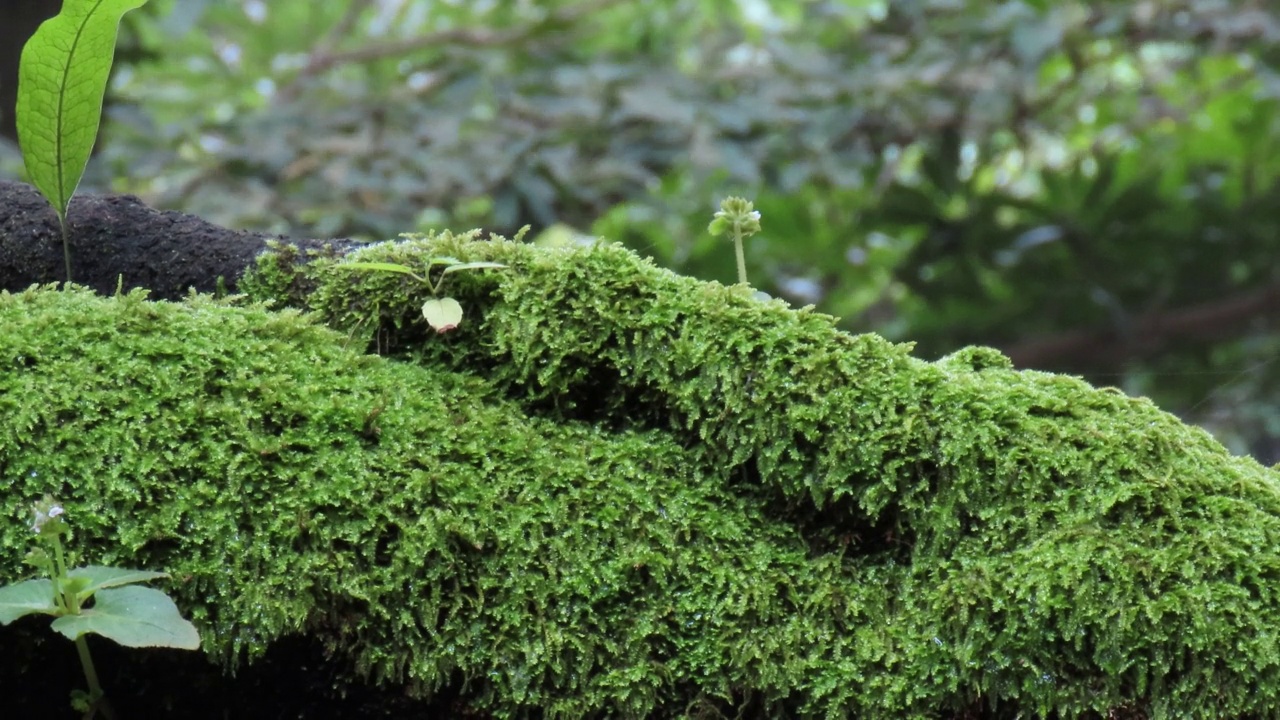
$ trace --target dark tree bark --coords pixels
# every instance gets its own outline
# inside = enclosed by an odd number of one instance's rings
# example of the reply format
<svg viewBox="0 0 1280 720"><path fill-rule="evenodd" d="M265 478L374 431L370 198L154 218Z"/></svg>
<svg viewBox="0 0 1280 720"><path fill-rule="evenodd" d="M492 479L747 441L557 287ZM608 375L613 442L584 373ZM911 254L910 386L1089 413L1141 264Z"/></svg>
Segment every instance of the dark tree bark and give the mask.
<svg viewBox="0 0 1280 720"><path fill-rule="evenodd" d="M21 51L26 42L44 20L54 16L61 10L62 0L4 0L0 5L0 134L17 143L17 138L14 111L16 101L18 72Z"/></svg>
<svg viewBox="0 0 1280 720"><path fill-rule="evenodd" d="M137 287L149 289L153 299L178 299L194 288L201 292L216 292L221 277L225 289L235 292L238 279L275 236L225 229L188 214L150 209L134 196L102 196L84 195L73 198L68 212L73 280L104 294L114 293L121 278L124 292ZM27 184L0 181L0 290L19 291L38 283L65 281L62 240L56 213L39 192ZM302 249L345 248L350 244L332 241L289 239Z"/></svg>
<svg viewBox="0 0 1280 720"><path fill-rule="evenodd" d="M1167 350L1172 343L1213 343L1240 337L1257 328L1259 319L1274 318L1280 311L1280 283L1273 284L1201 304L1145 314L1136 318L1126 337L1122 336L1113 328L1085 328L1049 336L1026 339L1003 349L1019 368L1056 368L1065 361L1080 367L1095 367L1104 371L1123 366L1128 360L1153 357Z"/></svg>

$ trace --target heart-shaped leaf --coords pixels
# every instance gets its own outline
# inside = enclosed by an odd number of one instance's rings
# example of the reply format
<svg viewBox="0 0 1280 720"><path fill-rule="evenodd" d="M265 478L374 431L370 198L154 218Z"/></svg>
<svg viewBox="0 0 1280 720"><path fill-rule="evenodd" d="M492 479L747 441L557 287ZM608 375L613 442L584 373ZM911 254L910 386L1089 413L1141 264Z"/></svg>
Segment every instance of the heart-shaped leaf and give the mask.
<svg viewBox="0 0 1280 720"><path fill-rule="evenodd" d="M449 297L443 298L433 298L426 301L423 306L423 314L429 325L439 333L444 333L456 328L461 321L463 314L462 308L456 300Z"/></svg>
<svg viewBox="0 0 1280 720"><path fill-rule="evenodd" d="M119 22L124 14L145 4L147 0L63 0L61 12L41 25L23 48L20 61L15 119L25 165L31 181L52 204L64 223L69 202L79 183L96 138L109 73L113 59Z"/></svg>

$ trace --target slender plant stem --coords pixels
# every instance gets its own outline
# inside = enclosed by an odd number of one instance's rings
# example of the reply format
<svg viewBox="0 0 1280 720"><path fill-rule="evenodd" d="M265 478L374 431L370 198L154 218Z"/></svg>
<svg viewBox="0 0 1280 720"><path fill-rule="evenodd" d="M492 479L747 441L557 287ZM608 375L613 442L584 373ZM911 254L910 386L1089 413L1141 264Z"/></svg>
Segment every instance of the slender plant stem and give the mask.
<svg viewBox="0 0 1280 720"><path fill-rule="evenodd" d="M67 571L64 550L59 536L54 534L51 541L54 548L54 575L53 579L55 600L64 612L78 612L78 606L73 606L71 602L67 599L62 591L62 582L66 577Z"/></svg>
<svg viewBox="0 0 1280 720"><path fill-rule="evenodd" d="M114 720L115 715L105 697L87 643L86 639L83 635L73 639L89 689L90 708L86 717L92 718L98 710L102 711L103 716L109 720ZM55 552L54 562L56 575L53 579L55 586L55 599L64 611L75 614L80 613L80 604L78 598L72 593L63 593L62 583L67 578L66 557L59 535L53 535L52 542Z"/></svg>
<svg viewBox="0 0 1280 720"><path fill-rule="evenodd" d="M742 237L735 228L734 241L737 265L738 279L741 284L748 284L746 271Z"/></svg>
<svg viewBox="0 0 1280 720"><path fill-rule="evenodd" d="M55 534L51 540L55 550L55 570L57 577L55 579L64 577L66 573L65 553L60 538Z"/></svg>
<svg viewBox="0 0 1280 720"><path fill-rule="evenodd" d="M69 236L68 221L64 218L62 218L61 226L64 255L64 261L66 277L66 282L70 283L72 279L71 257L69 247Z"/></svg>
<svg viewBox="0 0 1280 720"><path fill-rule="evenodd" d="M104 694L90 654L86 639L83 635L74 640L83 667L86 680L89 686L91 702L95 704Z"/></svg>
<svg viewBox="0 0 1280 720"><path fill-rule="evenodd" d="M89 710L86 717L91 719L99 710L107 720L115 720L116 716L101 687L89 650L85 636L80 636L74 640L89 688Z"/></svg>

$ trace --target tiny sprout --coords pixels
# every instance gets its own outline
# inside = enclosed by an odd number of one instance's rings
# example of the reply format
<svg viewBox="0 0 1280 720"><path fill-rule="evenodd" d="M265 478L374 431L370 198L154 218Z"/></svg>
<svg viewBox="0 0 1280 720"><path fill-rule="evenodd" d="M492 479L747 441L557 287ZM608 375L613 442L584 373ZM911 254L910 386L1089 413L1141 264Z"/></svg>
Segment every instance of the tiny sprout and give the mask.
<svg viewBox="0 0 1280 720"><path fill-rule="evenodd" d="M739 283L747 284L747 279L743 246L743 240L761 231L760 213L753 209L753 204L744 198L729 197L721 202L720 210L715 213L707 230L713 235L720 235L728 231L735 246Z"/></svg>
<svg viewBox="0 0 1280 720"><path fill-rule="evenodd" d="M451 297L439 297L445 279L450 273L464 270L495 269L507 268L504 264L493 262L466 262L450 257L434 257L427 260L425 272L421 275L414 272L412 268L400 264L375 262L346 262L338 267L366 271L379 271L406 275L424 284L433 296L422 305L422 313L427 322L439 335L457 328L463 317L463 310L457 300ZM430 278L432 270L438 266L444 266L437 281L433 283Z"/></svg>
<svg viewBox="0 0 1280 720"><path fill-rule="evenodd" d="M48 494L32 505L34 518L30 528L47 548L35 547L27 554L26 562L37 568L43 576L0 587L0 626L7 625L24 616L42 614L53 618L51 628L75 644L89 690L72 692L72 706L91 718L100 711L107 717L114 717L101 685L84 635L97 634L126 647L164 647L195 650L200 646L199 633L190 622L182 618L174 602L162 591L139 584L167 577L166 573L100 566L69 567L69 553L64 549L63 538L71 535L64 506Z"/></svg>

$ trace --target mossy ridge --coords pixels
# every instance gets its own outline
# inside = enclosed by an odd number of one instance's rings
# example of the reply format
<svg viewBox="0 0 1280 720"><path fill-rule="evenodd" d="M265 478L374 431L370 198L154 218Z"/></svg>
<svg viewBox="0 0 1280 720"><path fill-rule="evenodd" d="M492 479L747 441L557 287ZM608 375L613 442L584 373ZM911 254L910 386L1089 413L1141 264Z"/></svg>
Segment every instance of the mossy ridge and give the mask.
<svg viewBox="0 0 1280 720"><path fill-rule="evenodd" d="M1149 404L1068 377L1012 370L996 351L971 348L932 364L911 358L907 346L840 333L826 316L755 301L744 291L677 277L616 246L554 250L447 236L361 249L358 260L414 264L434 254L507 263L512 270L460 279L449 291L474 313L456 336L426 340L416 316L421 290L389 278L355 276L331 259L284 271L265 257L263 277L308 275L308 306L338 327L378 328L380 345L425 364L478 371L509 395L558 417L624 425L632 420L673 432L710 466L755 468L764 485L777 490L790 518L814 548L830 548L849 538L848 559L882 554L911 568L899 598L936 650L895 666L916 683L914 697L947 697L956 689L1006 700L1029 711L1071 715L1139 700L1157 717L1277 713L1277 653L1280 505L1276 474L1246 458L1234 458L1209 437Z"/></svg>
<svg viewBox="0 0 1280 720"><path fill-rule="evenodd" d="M163 569L174 575L168 589L203 632L206 651L230 666L289 632L313 632L379 681L404 681L424 693L460 677L472 681L475 705L508 716L538 708L548 716L677 716L689 707L728 707L747 701L773 715L787 707L806 715L896 715L908 689L881 668L909 642L915 622L887 620L889 589L902 578L895 570L811 558L792 528L767 517L659 431L608 433L581 424L529 419L480 380L446 370L395 363L343 349L344 338L293 313L229 307L201 297L184 304L148 302L141 292L113 299L46 288L0 297L0 471L9 482L0 534L0 583L17 579L30 539L24 523L30 498L57 492L75 518L76 544L86 561ZM925 698L930 709L948 699Z"/></svg>

